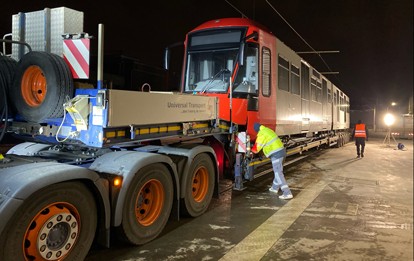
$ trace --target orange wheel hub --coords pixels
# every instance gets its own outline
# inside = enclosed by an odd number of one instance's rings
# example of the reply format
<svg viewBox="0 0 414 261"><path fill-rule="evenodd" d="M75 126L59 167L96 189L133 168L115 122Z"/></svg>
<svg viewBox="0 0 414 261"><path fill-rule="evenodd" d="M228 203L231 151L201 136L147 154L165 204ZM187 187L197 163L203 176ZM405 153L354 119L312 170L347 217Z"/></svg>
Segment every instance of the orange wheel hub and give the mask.
<svg viewBox="0 0 414 261"><path fill-rule="evenodd" d="M21 90L22 96L27 105L32 107L36 107L42 104L46 96L47 90L47 82L43 72L40 67L32 65L33 66L28 67L26 71L24 72L21 83Z"/></svg>
<svg viewBox="0 0 414 261"><path fill-rule="evenodd" d="M144 226L149 226L155 222L158 218L162 211L164 204L165 198L165 194L163 186L159 180L152 179L147 182L142 188L139 192L136 200L135 207L135 212L136 218L139 223Z"/></svg>
<svg viewBox="0 0 414 261"><path fill-rule="evenodd" d="M207 194L209 186L209 176L207 168L206 168L202 166L197 169L193 178L192 187L192 193L193 197L196 202L202 202Z"/></svg>
<svg viewBox="0 0 414 261"><path fill-rule="evenodd" d="M65 203L55 203L46 207L37 214L27 228L23 242L23 247L25 254L26 260L60 260L66 256L71 250L80 234L80 216L76 209L71 204Z"/></svg>

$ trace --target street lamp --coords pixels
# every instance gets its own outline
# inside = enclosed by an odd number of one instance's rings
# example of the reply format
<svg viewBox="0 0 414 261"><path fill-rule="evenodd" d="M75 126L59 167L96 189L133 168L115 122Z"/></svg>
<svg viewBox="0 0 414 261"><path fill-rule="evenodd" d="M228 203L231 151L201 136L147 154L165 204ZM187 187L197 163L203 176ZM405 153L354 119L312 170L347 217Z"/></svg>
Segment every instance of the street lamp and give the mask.
<svg viewBox="0 0 414 261"><path fill-rule="evenodd" d="M397 105L397 103L395 102L391 102L387 107L387 113L389 110L389 105L391 105L393 107Z"/></svg>
<svg viewBox="0 0 414 261"><path fill-rule="evenodd" d="M389 113L387 113L384 117L384 122L388 129L387 133L383 142L384 145L386 143L387 146L390 146L390 137L391 139L391 136L395 143L397 143L394 137L391 133L391 129L390 131L391 126L395 123L395 118L393 114Z"/></svg>

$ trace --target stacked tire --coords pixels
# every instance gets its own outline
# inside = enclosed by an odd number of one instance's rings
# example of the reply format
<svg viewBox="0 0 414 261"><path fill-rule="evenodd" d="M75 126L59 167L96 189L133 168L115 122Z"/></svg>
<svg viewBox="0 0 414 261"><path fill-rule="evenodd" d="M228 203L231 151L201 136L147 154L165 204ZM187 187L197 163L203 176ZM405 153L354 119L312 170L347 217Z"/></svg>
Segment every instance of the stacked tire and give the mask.
<svg viewBox="0 0 414 261"><path fill-rule="evenodd" d="M9 117L10 111L9 93L13 82L13 76L17 66L17 62L13 59L7 56L0 56L0 142L2 139L6 131L7 125L7 121Z"/></svg>
<svg viewBox="0 0 414 261"><path fill-rule="evenodd" d="M19 61L15 72L13 84L9 94L14 109L16 110L16 114L20 115L23 119L29 122L41 123L50 118L58 118L63 116L64 110L63 105L65 101L72 98L74 94L74 86L72 76L69 68L65 61L59 56L55 54L44 52L33 51L24 55Z"/></svg>

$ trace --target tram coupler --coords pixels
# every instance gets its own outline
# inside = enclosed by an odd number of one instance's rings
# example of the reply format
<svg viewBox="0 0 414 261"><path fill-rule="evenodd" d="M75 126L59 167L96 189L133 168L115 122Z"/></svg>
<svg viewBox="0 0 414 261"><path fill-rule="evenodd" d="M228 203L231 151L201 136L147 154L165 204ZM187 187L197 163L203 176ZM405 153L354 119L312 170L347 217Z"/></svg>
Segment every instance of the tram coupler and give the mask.
<svg viewBox="0 0 414 261"><path fill-rule="evenodd" d="M241 153L237 153L236 155L235 168L235 172L234 170L235 176L235 180L233 188L233 190L238 190L240 191L246 189L243 187L242 170L242 155Z"/></svg>

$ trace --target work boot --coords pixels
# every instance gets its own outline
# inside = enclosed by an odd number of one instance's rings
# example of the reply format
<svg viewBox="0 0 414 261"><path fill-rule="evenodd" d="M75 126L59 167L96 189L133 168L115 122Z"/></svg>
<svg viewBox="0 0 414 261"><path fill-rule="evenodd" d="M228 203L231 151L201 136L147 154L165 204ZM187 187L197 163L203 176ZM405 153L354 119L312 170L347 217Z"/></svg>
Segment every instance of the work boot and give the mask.
<svg viewBox="0 0 414 261"><path fill-rule="evenodd" d="M360 155L357 155L357 158L360 158Z"/></svg>
<svg viewBox="0 0 414 261"><path fill-rule="evenodd" d="M362 152L361 157L364 157L364 154Z"/></svg>
<svg viewBox="0 0 414 261"><path fill-rule="evenodd" d="M269 189L270 192L277 194L278 192L278 190L274 189L271 187Z"/></svg>
<svg viewBox="0 0 414 261"><path fill-rule="evenodd" d="M281 196L280 194L279 199L289 200L287 199L292 199L293 197L293 195L291 194L285 194L287 195L284 194L282 195Z"/></svg>

